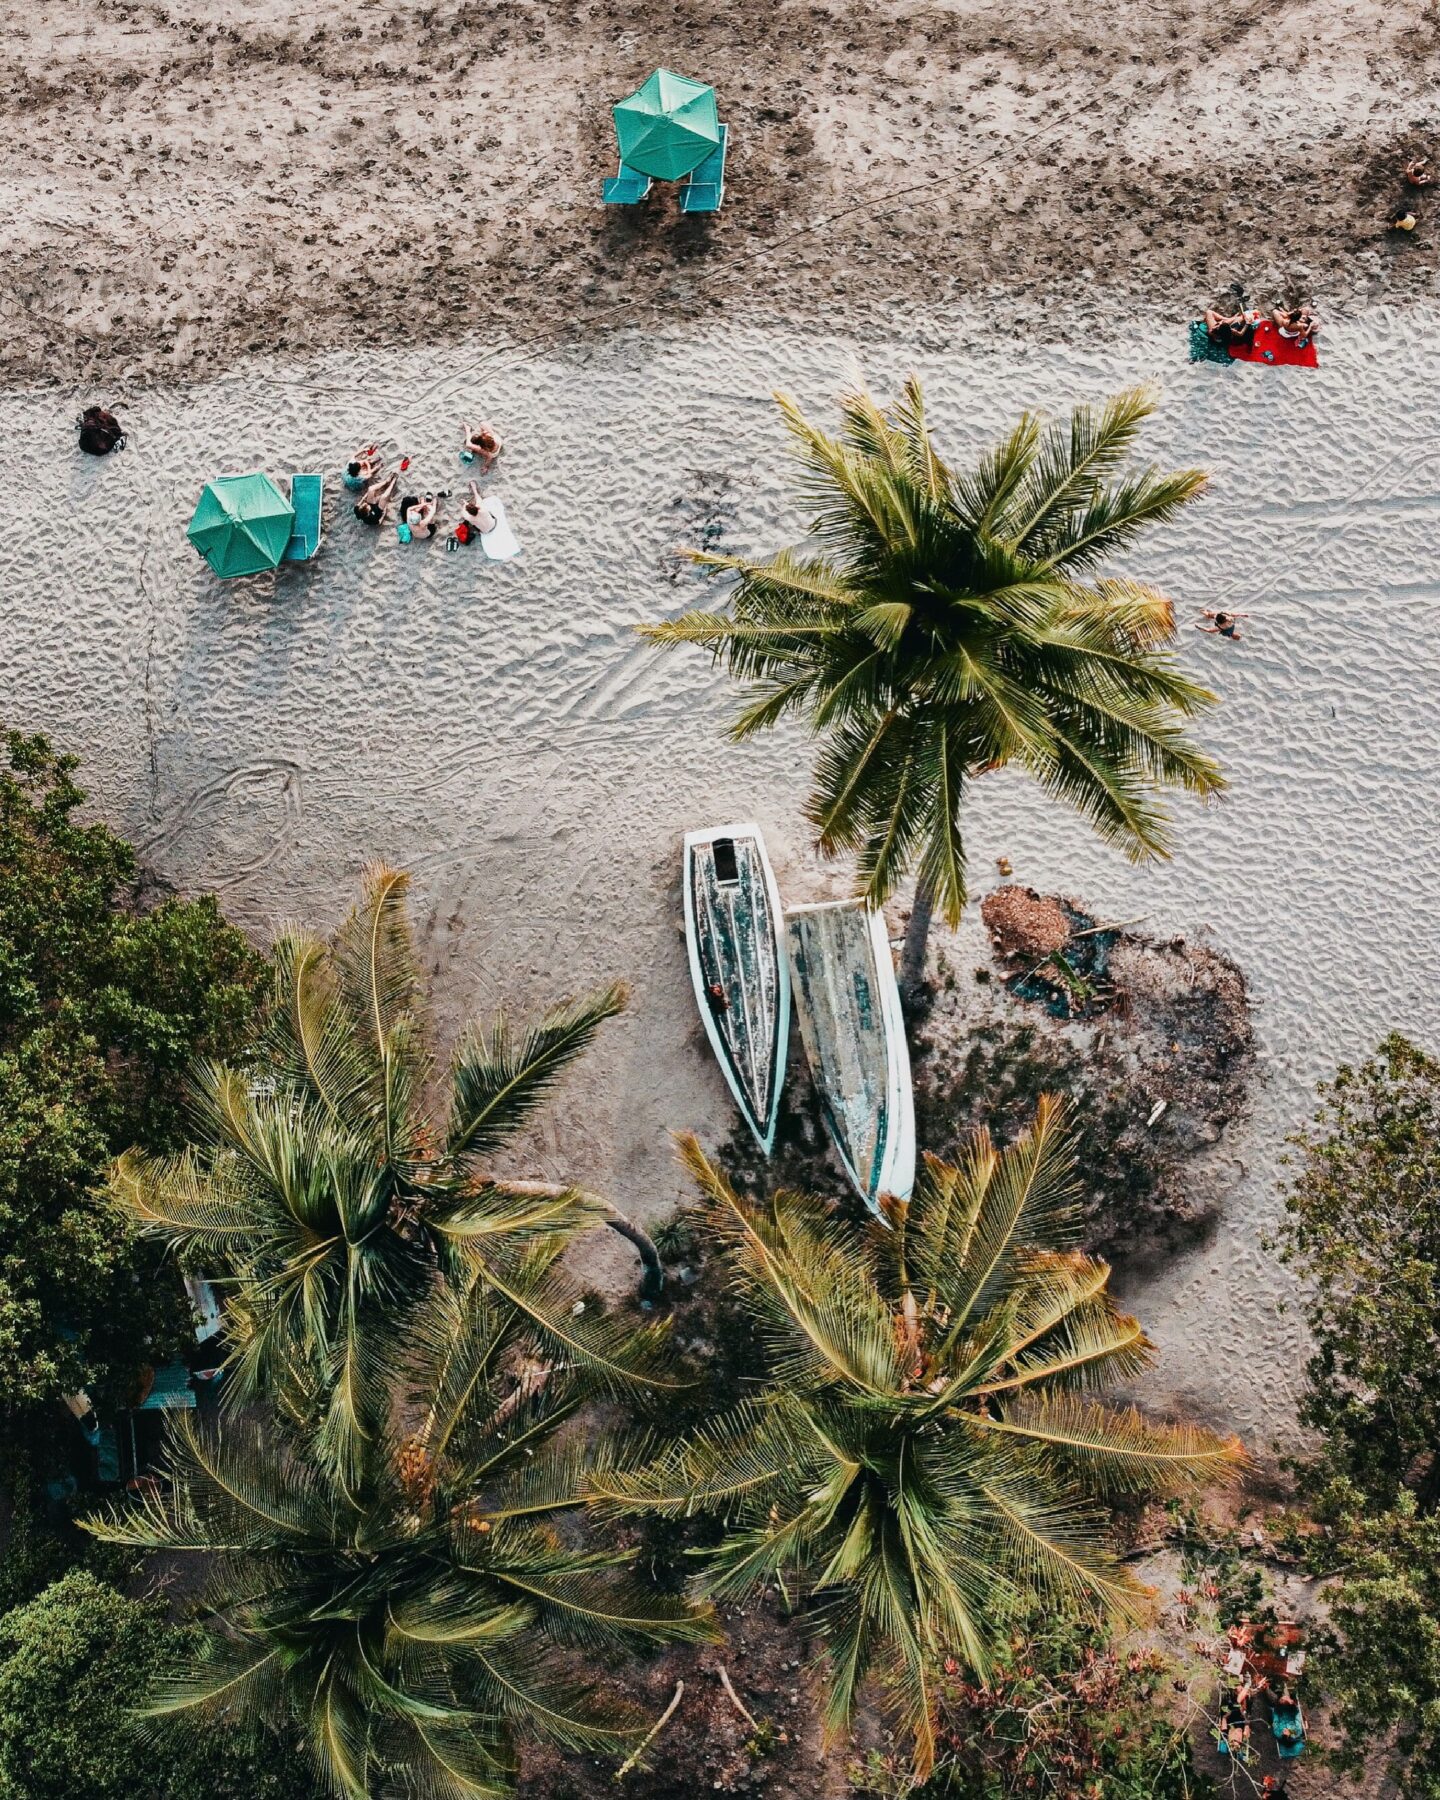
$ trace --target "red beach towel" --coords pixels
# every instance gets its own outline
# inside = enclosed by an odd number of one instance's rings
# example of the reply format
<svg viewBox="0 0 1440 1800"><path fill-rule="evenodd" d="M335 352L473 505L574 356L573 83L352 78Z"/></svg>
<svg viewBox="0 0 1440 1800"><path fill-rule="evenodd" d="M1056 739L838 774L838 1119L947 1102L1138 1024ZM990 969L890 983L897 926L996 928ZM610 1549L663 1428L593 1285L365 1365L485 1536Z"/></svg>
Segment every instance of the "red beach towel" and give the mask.
<svg viewBox="0 0 1440 1800"><path fill-rule="evenodd" d="M1314 368L1318 366L1318 354L1313 340L1300 341L1282 336L1272 320L1264 320L1257 325L1251 340L1247 345L1230 345L1229 354L1233 360L1279 365Z"/></svg>

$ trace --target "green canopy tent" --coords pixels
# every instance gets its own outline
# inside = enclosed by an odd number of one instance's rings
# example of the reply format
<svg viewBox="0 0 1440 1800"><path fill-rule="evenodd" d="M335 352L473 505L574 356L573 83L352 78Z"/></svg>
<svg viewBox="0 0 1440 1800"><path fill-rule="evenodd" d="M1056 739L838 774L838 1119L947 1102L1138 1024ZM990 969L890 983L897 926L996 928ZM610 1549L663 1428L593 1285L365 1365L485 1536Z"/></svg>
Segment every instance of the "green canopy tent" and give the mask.
<svg viewBox="0 0 1440 1800"><path fill-rule="evenodd" d="M613 110L621 161L629 169L657 180L676 180L693 172L719 145L720 133L714 89L663 69L655 71L635 93L618 103Z"/></svg>
<svg viewBox="0 0 1440 1800"><path fill-rule="evenodd" d="M187 529L187 535L217 576L228 578L247 575L274 568L281 561L292 532L295 514L290 502L267 474L259 473L219 477L206 484Z"/></svg>

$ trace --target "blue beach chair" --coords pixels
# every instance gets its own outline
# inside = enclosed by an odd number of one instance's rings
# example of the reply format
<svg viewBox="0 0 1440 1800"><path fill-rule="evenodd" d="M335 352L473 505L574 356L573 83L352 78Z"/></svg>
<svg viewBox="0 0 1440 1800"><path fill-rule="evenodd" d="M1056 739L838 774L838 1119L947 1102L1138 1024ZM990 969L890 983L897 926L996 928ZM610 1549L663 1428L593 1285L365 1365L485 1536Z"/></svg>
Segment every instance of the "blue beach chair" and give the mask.
<svg viewBox="0 0 1440 1800"><path fill-rule="evenodd" d="M290 498L295 517L291 535L281 560L302 561L312 558L319 546L321 535L321 519L323 500L323 476L319 474L293 474L290 481Z"/></svg>
<svg viewBox="0 0 1440 1800"><path fill-rule="evenodd" d="M681 210L687 213L702 213L718 211L723 201L725 160L728 144L728 126L721 124L719 128L719 144L692 173L681 194Z"/></svg>
<svg viewBox="0 0 1440 1800"><path fill-rule="evenodd" d="M630 205L638 203L647 197L652 184L650 178L628 167L622 159L617 177L605 178L603 185L603 199L606 204Z"/></svg>
<svg viewBox="0 0 1440 1800"><path fill-rule="evenodd" d="M1286 1706L1277 1702L1271 1702L1271 1719L1277 1754L1282 1761L1296 1759L1303 1753L1306 1741L1304 1715L1298 1703L1292 1706Z"/></svg>

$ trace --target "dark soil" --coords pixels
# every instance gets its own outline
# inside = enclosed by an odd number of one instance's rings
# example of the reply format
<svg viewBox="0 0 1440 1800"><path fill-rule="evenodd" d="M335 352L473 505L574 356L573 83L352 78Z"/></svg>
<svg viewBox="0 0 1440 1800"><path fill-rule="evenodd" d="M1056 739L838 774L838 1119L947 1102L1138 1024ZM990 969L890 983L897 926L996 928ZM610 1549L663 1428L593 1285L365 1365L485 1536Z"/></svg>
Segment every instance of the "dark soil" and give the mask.
<svg viewBox="0 0 1440 1800"><path fill-rule="evenodd" d="M1123 929L1093 932L1094 918L1074 899L1047 896L1047 907L1061 907L1076 934L1064 950L1071 972L1062 980L1051 963L1038 970L1031 951L1049 952L1048 929L1033 943L1017 944L1010 910L1001 947L1016 952L967 972L940 961L940 977L912 1048L920 1145L952 1158L972 1131L985 1124L1000 1143L1010 1142L1027 1127L1041 1092L1068 1097L1078 1135L1078 1174L1088 1247L1118 1260L1200 1237L1213 1211L1203 1161L1246 1110L1254 1067L1253 1029L1242 971L1213 947L1178 937L1160 941Z"/></svg>

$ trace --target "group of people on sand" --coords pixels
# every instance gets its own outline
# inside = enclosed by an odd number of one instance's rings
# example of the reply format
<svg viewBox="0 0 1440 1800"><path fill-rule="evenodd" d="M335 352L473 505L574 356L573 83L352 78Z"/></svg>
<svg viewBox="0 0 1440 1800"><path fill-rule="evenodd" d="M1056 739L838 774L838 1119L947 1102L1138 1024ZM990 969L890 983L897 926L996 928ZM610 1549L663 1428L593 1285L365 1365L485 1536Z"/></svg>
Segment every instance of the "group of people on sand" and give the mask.
<svg viewBox="0 0 1440 1800"><path fill-rule="evenodd" d="M401 478L408 470L410 459L403 456L395 468L387 470L381 445L373 442L358 450L342 471L342 483L357 496L353 509L358 521L376 530L394 519L398 541L407 544L432 538L441 530L443 504L452 497L448 491L400 494ZM503 509L498 499L482 494L477 480L471 479L446 540L451 549L478 540L491 556L514 555L513 539L505 527ZM503 448L501 437L488 421L473 426L465 425L461 457L466 463L478 464L481 475L489 475Z"/></svg>
<svg viewBox="0 0 1440 1800"><path fill-rule="evenodd" d="M1237 1688L1223 1705L1216 1731L1217 1739L1235 1764L1250 1761L1252 1727L1251 1718L1254 1704L1261 1694L1268 1694L1273 1717L1275 1740L1282 1754L1295 1754L1294 1747L1304 1742L1299 1703L1287 1675L1271 1676L1253 1666L1251 1658L1252 1649L1258 1648L1256 1627L1248 1621L1229 1626L1224 1651L1228 1658L1240 1651L1242 1670ZM1260 1784L1260 1792L1269 1795L1284 1794L1283 1776L1267 1775Z"/></svg>
<svg viewBox="0 0 1440 1800"><path fill-rule="evenodd" d="M1418 157L1407 160L1403 170L1404 183L1408 190L1421 190L1433 184L1435 177L1429 166L1428 158ZM1408 192L1405 198L1388 217L1387 224L1391 231L1407 233L1414 231L1418 222L1413 194Z"/></svg>
<svg viewBox="0 0 1440 1800"><path fill-rule="evenodd" d="M1317 338L1320 331L1320 321L1315 309L1309 304L1277 306L1267 315L1257 309L1242 307L1229 313L1207 308L1202 317L1210 342L1225 349L1247 346L1253 338L1257 327L1266 317L1274 324L1280 336L1304 346Z"/></svg>

